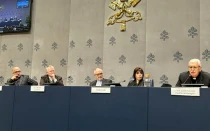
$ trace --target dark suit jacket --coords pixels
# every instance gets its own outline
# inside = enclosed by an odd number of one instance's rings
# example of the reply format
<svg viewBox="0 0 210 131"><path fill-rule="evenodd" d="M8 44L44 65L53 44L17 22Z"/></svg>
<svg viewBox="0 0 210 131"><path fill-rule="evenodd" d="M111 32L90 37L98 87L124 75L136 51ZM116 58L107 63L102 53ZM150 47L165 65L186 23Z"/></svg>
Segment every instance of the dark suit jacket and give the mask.
<svg viewBox="0 0 210 131"><path fill-rule="evenodd" d="M190 76L189 77L189 73L187 70L186 72L180 73L176 86L177 87L181 87L181 84L190 84L194 83L199 84L204 84L204 86L206 86L210 87L210 74L207 72L201 71L197 77L196 80L192 80L194 79Z"/></svg>
<svg viewBox="0 0 210 131"><path fill-rule="evenodd" d="M102 79L102 86L104 86L104 84L108 83L112 83L112 80L108 79ZM91 86L96 86L97 80L95 80L91 82L90 85Z"/></svg>
<svg viewBox="0 0 210 131"><path fill-rule="evenodd" d="M51 83L48 75L45 75L41 77L40 81L40 85L44 85L48 83L48 84ZM55 85L64 86L63 82L62 77L61 77L57 75L55 75L56 80L57 79L56 83L52 84Z"/></svg>
<svg viewBox="0 0 210 131"><path fill-rule="evenodd" d="M26 75L20 75L22 76L18 79L12 80L11 78L7 80L7 84L10 85L20 86L23 85L38 85L38 83L34 80L28 77L30 76Z"/></svg>
<svg viewBox="0 0 210 131"><path fill-rule="evenodd" d="M144 80L143 79L137 84L135 80L130 81L128 84L128 86L139 86L144 87Z"/></svg>

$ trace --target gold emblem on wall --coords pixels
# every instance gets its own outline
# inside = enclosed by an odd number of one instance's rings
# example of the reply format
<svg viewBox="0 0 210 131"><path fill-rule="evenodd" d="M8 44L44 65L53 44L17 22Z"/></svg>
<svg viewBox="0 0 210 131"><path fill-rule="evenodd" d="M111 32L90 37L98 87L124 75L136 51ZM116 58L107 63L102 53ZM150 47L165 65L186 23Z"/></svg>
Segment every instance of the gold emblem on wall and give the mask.
<svg viewBox="0 0 210 131"><path fill-rule="evenodd" d="M142 20L141 13L139 11L135 11L128 9L132 6L134 7L142 0L111 0L111 2L109 6L111 9L115 11L116 9L120 10L118 12L110 17L109 18L107 24L108 25L112 25L116 23L121 23L120 31L121 29L121 31L125 31L126 29L126 22L132 21L132 20L136 22L136 21L141 20ZM124 21L123 16L127 18Z"/></svg>

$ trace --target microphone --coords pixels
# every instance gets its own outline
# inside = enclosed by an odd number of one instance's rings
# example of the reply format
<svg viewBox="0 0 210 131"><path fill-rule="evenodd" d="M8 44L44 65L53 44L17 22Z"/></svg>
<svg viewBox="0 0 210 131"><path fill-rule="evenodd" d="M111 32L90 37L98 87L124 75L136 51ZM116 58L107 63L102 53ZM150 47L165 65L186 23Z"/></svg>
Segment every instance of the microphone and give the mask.
<svg viewBox="0 0 210 131"><path fill-rule="evenodd" d="M189 76L187 78L182 84L185 84L187 81L191 76L189 73Z"/></svg>
<svg viewBox="0 0 210 131"><path fill-rule="evenodd" d="M124 81L120 81L119 83L126 82L126 80L122 80Z"/></svg>

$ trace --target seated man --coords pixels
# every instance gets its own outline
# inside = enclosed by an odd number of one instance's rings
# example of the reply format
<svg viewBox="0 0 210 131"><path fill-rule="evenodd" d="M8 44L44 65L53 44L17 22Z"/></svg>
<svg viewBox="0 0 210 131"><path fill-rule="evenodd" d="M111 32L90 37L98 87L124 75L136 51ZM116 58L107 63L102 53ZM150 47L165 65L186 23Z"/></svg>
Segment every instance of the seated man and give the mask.
<svg viewBox="0 0 210 131"><path fill-rule="evenodd" d="M181 87L182 85L180 84L204 84L204 86L206 86L210 87L210 74L206 72L202 71L202 68L201 63L199 59L191 59L188 64L188 71L181 73L180 73L177 84L176 83L176 87Z"/></svg>
<svg viewBox="0 0 210 131"><path fill-rule="evenodd" d="M112 80L106 79L103 78L103 70L99 68L96 68L94 71L94 75L96 79L97 80L92 81L90 84L90 86L103 86L108 83L112 83Z"/></svg>
<svg viewBox="0 0 210 131"><path fill-rule="evenodd" d="M28 77L30 76L26 75L22 75L21 71L19 67L14 67L12 70L12 74L13 74L11 78L7 80L7 83L5 84L10 85L20 86L23 85L38 85L38 83L34 80Z"/></svg>
<svg viewBox="0 0 210 131"><path fill-rule="evenodd" d="M55 85L64 86L63 82L62 77L61 77L57 75L55 75L55 70L53 66L51 65L49 65L46 69L46 75L42 76L40 80L40 85Z"/></svg>

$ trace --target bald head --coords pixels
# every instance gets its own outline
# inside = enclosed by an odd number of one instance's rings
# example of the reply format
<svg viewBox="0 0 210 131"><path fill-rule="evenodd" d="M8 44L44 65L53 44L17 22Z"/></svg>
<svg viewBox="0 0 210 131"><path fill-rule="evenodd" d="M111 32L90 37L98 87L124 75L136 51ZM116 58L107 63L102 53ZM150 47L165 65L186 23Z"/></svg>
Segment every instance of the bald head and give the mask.
<svg viewBox="0 0 210 131"><path fill-rule="evenodd" d="M21 75L21 69L19 67L16 67L12 68L12 74L16 77L20 77Z"/></svg>
<svg viewBox="0 0 210 131"><path fill-rule="evenodd" d="M12 73L13 72L17 70L21 70L20 69L19 67L13 67L12 69Z"/></svg>

